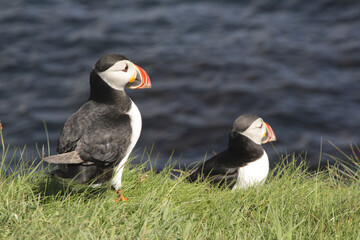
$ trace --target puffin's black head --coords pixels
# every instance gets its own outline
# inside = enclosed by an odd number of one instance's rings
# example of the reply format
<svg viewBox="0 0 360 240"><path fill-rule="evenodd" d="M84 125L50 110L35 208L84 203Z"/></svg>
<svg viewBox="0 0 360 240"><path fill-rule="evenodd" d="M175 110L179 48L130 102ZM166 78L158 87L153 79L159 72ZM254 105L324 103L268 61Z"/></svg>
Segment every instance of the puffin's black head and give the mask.
<svg viewBox="0 0 360 240"><path fill-rule="evenodd" d="M94 70L97 72L103 72L110 68L111 67L117 62L119 61L126 60L130 61L127 57L120 54L108 54L103 56L102 56L96 63L94 66Z"/></svg>
<svg viewBox="0 0 360 240"><path fill-rule="evenodd" d="M136 65L132 62L126 57L120 54L108 54L100 58L93 67L93 71L105 82L112 88L118 90L123 90L125 87L133 89L147 88L151 88L151 83L148 75L143 69Z"/></svg>
<svg viewBox="0 0 360 240"><path fill-rule="evenodd" d="M261 144L276 140L276 137L270 125L263 121L263 119L257 116L253 115L243 115L239 117L234 121L231 136L238 134L245 136L250 139L255 143L260 145Z"/></svg>

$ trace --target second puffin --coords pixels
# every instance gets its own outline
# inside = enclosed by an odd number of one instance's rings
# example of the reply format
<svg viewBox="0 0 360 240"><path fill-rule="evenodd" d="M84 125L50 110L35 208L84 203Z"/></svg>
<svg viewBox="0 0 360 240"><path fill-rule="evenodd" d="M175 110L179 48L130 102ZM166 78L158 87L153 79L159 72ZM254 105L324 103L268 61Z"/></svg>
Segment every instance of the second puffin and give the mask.
<svg viewBox="0 0 360 240"><path fill-rule="evenodd" d="M121 189L121 179L124 166L140 135L142 124L141 115L137 107L124 91L125 87L132 89L151 88L151 83L148 74L141 68L133 63L125 56L118 54L109 54L100 58L93 68L90 74L90 95L88 101L76 112L67 120L58 141L57 151L59 154L44 158L44 161L51 163L58 164L58 169L51 173L62 178L75 178L78 182L87 183L100 184L111 179L113 188L118 192L121 200L126 200L123 195Z"/></svg>
<svg viewBox="0 0 360 240"><path fill-rule="evenodd" d="M244 189L256 184L262 183L265 179L269 171L269 161L266 153L261 144L276 140L275 134L270 126L259 117L254 115L243 115L234 120L232 131L230 132L228 148L222 152L207 160L201 165L194 169L189 176L189 180L193 182L200 178L201 179L208 177L211 182L215 184L226 184L235 189Z"/></svg>

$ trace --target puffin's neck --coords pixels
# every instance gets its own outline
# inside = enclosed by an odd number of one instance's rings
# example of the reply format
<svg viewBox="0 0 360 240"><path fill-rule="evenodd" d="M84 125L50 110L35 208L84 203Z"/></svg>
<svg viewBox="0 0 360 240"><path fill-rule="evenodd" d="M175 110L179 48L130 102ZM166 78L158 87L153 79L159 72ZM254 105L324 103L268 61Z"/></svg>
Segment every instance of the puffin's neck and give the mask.
<svg viewBox="0 0 360 240"><path fill-rule="evenodd" d="M229 138L229 142L228 147L229 151L236 155L238 157L240 157L247 160L247 162L251 162L256 160L260 158L263 155L264 151L261 145L259 145L255 143L251 140L245 136L236 132L231 132Z"/></svg>
<svg viewBox="0 0 360 240"><path fill-rule="evenodd" d="M98 74L93 70L90 75L90 95L89 100L92 100L101 103L109 104L113 104L121 106L126 106L130 107L131 103L130 99L126 94L124 90L117 90L112 88L100 78ZM123 109L126 110L128 109Z"/></svg>

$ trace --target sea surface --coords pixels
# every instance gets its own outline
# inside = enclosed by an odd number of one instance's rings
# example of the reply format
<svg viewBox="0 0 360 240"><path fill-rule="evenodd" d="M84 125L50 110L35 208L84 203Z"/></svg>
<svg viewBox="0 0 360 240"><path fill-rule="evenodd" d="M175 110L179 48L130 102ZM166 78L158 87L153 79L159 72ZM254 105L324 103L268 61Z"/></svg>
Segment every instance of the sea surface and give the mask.
<svg viewBox="0 0 360 240"><path fill-rule="evenodd" d="M152 89L126 90L142 112L144 130L136 147L136 161L140 161L144 151L152 156L152 160L158 159L159 168L170 158L177 159L184 165L197 161L221 151L226 147L229 133L233 122L239 115L247 113L257 114L271 125L279 141L264 145L273 164L279 160L277 154L293 153L306 155L308 163L316 165L320 158L324 163L332 158L326 154L342 156L329 142L333 143L347 154L351 154L350 144L360 144L360 1L311 0L271 1L173 1L164 0L144 1L124 0L120 1L48 0L0 0L0 119L3 125L5 143L14 146L26 146L26 157L36 155L36 146L47 145L44 120L48 130L51 153L55 155L57 139L67 118L87 100L89 93L89 72L100 56L107 53L122 53L149 73L152 83Z"/></svg>

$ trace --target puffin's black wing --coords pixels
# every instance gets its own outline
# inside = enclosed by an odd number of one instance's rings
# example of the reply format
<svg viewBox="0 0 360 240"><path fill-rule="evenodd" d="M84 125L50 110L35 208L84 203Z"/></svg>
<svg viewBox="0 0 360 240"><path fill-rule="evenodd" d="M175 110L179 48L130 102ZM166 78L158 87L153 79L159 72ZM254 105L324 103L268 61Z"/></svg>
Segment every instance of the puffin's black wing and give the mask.
<svg viewBox="0 0 360 240"><path fill-rule="evenodd" d="M78 111L71 115L69 119L65 123L61 134L59 138L57 148L57 152L60 154L69 152L74 151L77 146L78 142L87 130L92 123L94 116L91 112L93 107L91 102L86 102Z"/></svg>
<svg viewBox="0 0 360 240"><path fill-rule="evenodd" d="M130 145L131 133L130 117L127 115L123 115L116 118L118 122L107 122L100 127L101 128L97 127L91 131L87 131L80 140L76 149L83 160L88 161L98 161L106 163L113 163L117 161L122 159L126 154Z"/></svg>
<svg viewBox="0 0 360 240"><path fill-rule="evenodd" d="M193 171L189 177L190 181L194 181L200 178L209 178L212 183L216 184L220 183L220 185L225 184L230 185L230 187L235 183L238 176L238 171L239 167L245 166L247 162L240 161L242 160L238 158L227 149L211 158L206 161Z"/></svg>
<svg viewBox="0 0 360 240"><path fill-rule="evenodd" d="M85 162L97 162L112 163L124 157L127 152L131 137L132 132L131 131L130 118L128 115L121 112L108 106L91 101L88 101L75 113L68 119L60 136L57 150L60 154L72 151L76 151L80 157Z"/></svg>

